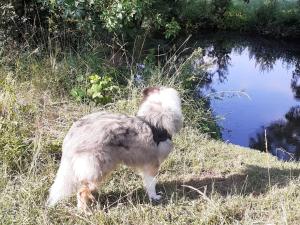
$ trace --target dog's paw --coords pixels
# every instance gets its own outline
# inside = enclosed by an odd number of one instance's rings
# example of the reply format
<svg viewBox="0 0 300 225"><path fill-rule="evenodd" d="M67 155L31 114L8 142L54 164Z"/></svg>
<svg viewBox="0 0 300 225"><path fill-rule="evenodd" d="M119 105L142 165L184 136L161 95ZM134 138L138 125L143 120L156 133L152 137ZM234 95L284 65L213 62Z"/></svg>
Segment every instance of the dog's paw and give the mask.
<svg viewBox="0 0 300 225"><path fill-rule="evenodd" d="M151 195L150 198L151 200L155 201L159 201L162 197L162 196L158 194L153 194L155 195Z"/></svg>

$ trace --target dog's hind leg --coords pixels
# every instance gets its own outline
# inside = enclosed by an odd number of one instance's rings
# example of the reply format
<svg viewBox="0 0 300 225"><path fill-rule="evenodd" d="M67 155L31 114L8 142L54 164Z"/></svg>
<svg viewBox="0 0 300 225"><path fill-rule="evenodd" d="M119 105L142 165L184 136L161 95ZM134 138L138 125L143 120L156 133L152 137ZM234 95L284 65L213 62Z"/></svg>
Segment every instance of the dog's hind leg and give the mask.
<svg viewBox="0 0 300 225"><path fill-rule="evenodd" d="M96 200L91 193L96 190L102 179L103 175L103 169L100 164L99 160L92 154L85 153L83 154L78 154L73 160L73 168L76 180L78 184L77 187L77 203L78 209L82 210L87 212L89 204Z"/></svg>
<svg viewBox="0 0 300 225"><path fill-rule="evenodd" d="M156 187L156 178L155 178L158 173L159 167L158 165L148 165L143 168L143 174L142 174L145 187L150 200L150 201L154 200L156 201L161 199L161 195L157 195L155 187Z"/></svg>
<svg viewBox="0 0 300 225"><path fill-rule="evenodd" d="M77 208L82 211L87 212L88 212L89 207L92 203L96 201L95 198L92 193L96 191L97 187L97 182L80 182L82 183L77 194Z"/></svg>

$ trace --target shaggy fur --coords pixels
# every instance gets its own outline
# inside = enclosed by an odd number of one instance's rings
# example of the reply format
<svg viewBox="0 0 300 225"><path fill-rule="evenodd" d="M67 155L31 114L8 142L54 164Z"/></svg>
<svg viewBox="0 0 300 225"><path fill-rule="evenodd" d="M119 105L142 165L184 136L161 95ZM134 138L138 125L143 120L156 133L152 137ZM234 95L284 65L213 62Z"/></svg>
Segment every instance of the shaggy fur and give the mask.
<svg viewBox="0 0 300 225"><path fill-rule="evenodd" d="M139 110L137 116L130 116L119 114L113 114L105 112L99 112L87 115L72 125L64 140L62 148L63 153L60 166L53 185L52 185L47 205L52 206L60 200L77 192L78 208L86 210L89 202L93 200L92 192L96 190L99 185L109 173L122 163L128 166L133 167L141 171L149 198L156 200L160 199L155 190L155 176L157 175L160 165L168 155L172 149L172 145L171 136L178 132L182 126L181 102L178 93L174 89L162 87L160 88L148 88L143 91L143 100Z"/></svg>

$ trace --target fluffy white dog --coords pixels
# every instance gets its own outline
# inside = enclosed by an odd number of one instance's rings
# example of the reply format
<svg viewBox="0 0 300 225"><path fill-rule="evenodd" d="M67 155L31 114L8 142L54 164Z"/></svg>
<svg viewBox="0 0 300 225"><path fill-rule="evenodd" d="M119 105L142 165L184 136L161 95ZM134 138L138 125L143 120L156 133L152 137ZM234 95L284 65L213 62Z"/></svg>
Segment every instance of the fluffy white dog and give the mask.
<svg viewBox="0 0 300 225"><path fill-rule="evenodd" d="M77 200L78 208L88 210L88 204L94 199L92 194L107 175L121 163L134 168L141 172L147 193L150 199L159 200L161 196L157 194L155 188L156 184L155 177L157 175L160 165L168 155L173 147L171 137L181 129L183 120L180 97L177 91L171 88L161 87L152 87L143 90L143 99L140 107L137 116L130 116L118 114L113 114L105 112L99 112L87 115L72 125L63 142L61 163L54 182L50 190L50 194L47 204L52 206L60 200L77 192Z"/></svg>

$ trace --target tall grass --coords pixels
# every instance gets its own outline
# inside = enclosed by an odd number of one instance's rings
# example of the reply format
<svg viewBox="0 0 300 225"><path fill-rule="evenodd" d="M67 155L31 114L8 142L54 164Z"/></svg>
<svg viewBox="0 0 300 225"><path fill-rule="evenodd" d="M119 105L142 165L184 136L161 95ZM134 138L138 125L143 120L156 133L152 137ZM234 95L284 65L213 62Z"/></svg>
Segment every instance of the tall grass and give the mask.
<svg viewBox="0 0 300 225"><path fill-rule="evenodd" d="M175 51L162 60L163 66L153 60L148 58L140 59L144 69L140 70L134 55L120 45L120 49L115 53L114 48L111 52L112 56L106 53L111 50L103 50L103 45L96 45L89 51L79 53L69 52L63 52L58 49L52 49L48 52L40 50L20 55L12 59L2 59L6 63L0 70L0 81L1 85L0 94L1 131L0 146L4 151L1 160L8 171L26 171L30 164L36 159L35 150L41 148L39 141L50 132L66 132L65 128L70 126L69 120L73 121L83 115L93 110L107 109L112 111L127 112L129 99L135 103L130 103L132 109L129 113L134 115L137 111L137 107L142 89L148 86L172 86L181 93L183 100L183 110L185 114L187 123L196 128L215 137L219 137L219 131L205 100L200 98L195 99L193 90L204 75L202 71L205 65L195 68L194 61L202 56L201 49L195 50L193 54L188 57L182 57L179 61L178 56L185 51L184 47ZM80 99L72 97L73 89L85 91L91 86L89 78L92 73L100 77L108 77L112 78L112 84L119 87L118 92L103 93L98 89L100 95L109 94L113 102L106 105L100 105L92 99L84 98ZM59 151L62 137L49 137L45 150L54 155ZM65 113L64 109L69 107L76 112L77 117L64 121ZM52 120L62 120L57 129L50 126L53 122L46 120L50 118ZM126 62L116 66L116 61L122 61ZM74 106L84 111L74 110ZM46 129L42 133L39 128ZM139 74L139 81L136 79Z"/></svg>

